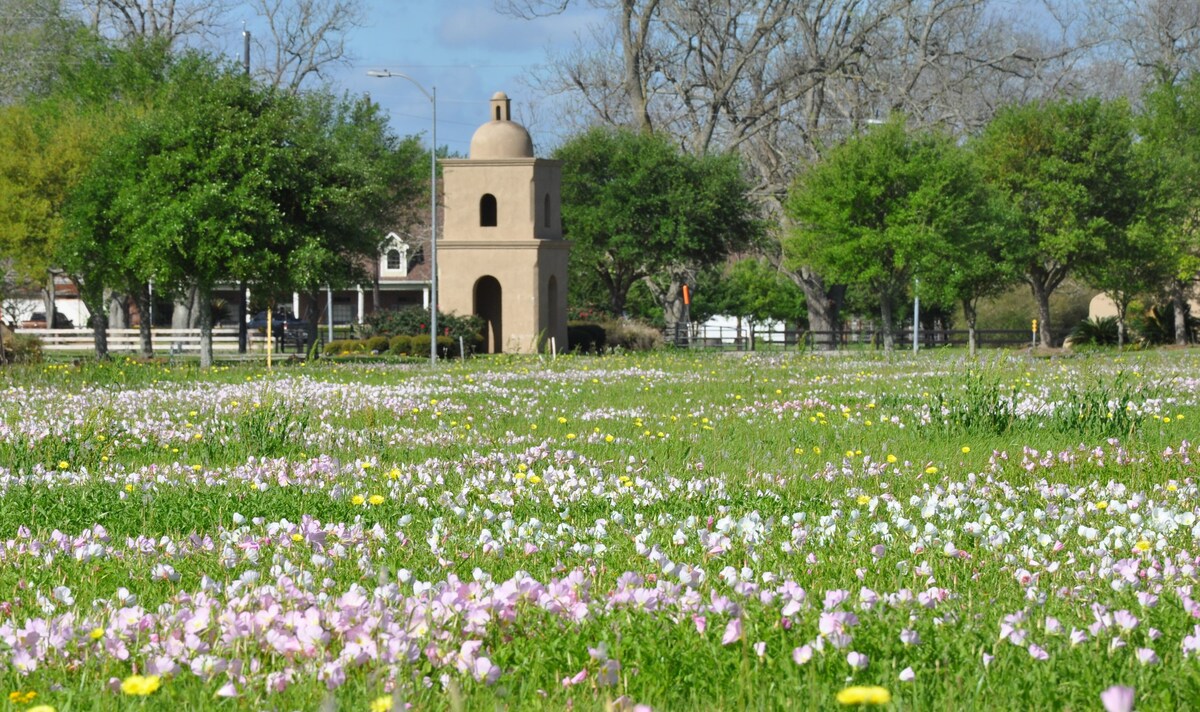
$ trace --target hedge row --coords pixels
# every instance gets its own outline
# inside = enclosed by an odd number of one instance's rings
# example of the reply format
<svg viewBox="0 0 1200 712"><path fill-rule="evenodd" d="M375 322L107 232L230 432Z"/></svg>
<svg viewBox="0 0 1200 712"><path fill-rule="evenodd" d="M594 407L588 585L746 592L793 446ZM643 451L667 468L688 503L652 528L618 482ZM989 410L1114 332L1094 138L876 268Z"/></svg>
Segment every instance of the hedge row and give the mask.
<svg viewBox="0 0 1200 712"><path fill-rule="evenodd" d="M618 349L630 351L644 351L656 349L663 345L663 336L657 329L639 322L628 320L609 320L598 323L578 322L570 322L568 326L568 342L572 351L583 353L602 353L609 349Z"/></svg>
<svg viewBox="0 0 1200 712"><path fill-rule="evenodd" d="M395 356L428 356L431 344L429 334L421 334L416 336L399 335L391 338L376 336L365 339L337 340L327 342L323 350L326 356L346 356L366 354L380 355L389 354ZM460 357L459 341L449 336L438 336L438 355L444 358ZM478 345L471 340L464 340L468 354L473 352Z"/></svg>

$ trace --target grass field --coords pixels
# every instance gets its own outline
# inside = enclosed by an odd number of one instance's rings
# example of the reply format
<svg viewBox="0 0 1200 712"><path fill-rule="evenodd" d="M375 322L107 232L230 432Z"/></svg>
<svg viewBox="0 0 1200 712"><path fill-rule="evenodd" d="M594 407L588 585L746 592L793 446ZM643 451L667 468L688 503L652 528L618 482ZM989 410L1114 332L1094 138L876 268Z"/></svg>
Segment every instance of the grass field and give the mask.
<svg viewBox="0 0 1200 712"><path fill-rule="evenodd" d="M1101 695L1114 685L1132 688L1138 710L1193 708L1200 699L1199 565L1200 355L1178 351L1043 359L1007 353L831 357L659 354L594 358L493 358L429 367L356 364L213 369L122 361L100 366L46 365L0 373L0 655L10 708L344 710L423 709L833 709L848 686L875 686L883 709L1103 709Z"/></svg>

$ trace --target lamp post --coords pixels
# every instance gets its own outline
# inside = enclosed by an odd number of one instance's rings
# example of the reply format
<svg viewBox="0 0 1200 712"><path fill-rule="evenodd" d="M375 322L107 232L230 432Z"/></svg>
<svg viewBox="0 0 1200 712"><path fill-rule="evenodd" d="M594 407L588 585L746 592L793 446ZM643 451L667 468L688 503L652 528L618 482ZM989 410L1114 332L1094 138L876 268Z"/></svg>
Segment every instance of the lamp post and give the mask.
<svg viewBox="0 0 1200 712"><path fill-rule="evenodd" d="M437 125L436 106L436 86L432 86L430 91L412 77L402 73L394 73L387 69L367 71L368 76L379 78L400 78L408 81L418 88L431 103L432 113L432 126L430 160L431 213L430 218L430 247L429 251L431 272L430 283L430 328L431 332L430 361L431 366L436 365L437 358L438 312L438 299L437 246L436 248L437 228L436 206L437 202L436 179L436 129Z"/></svg>

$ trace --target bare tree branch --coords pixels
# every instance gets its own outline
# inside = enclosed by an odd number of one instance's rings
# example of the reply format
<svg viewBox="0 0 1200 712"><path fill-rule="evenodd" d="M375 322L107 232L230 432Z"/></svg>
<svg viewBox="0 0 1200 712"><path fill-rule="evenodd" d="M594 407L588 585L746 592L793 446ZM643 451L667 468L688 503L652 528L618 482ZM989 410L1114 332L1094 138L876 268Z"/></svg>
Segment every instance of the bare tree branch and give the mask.
<svg viewBox="0 0 1200 712"><path fill-rule="evenodd" d="M326 67L344 62L348 59L345 43L346 32L362 24L363 14L361 0L253 0L255 11L267 22L269 36L266 43L259 43L269 58L255 73L273 86L295 91L311 76L321 76Z"/></svg>

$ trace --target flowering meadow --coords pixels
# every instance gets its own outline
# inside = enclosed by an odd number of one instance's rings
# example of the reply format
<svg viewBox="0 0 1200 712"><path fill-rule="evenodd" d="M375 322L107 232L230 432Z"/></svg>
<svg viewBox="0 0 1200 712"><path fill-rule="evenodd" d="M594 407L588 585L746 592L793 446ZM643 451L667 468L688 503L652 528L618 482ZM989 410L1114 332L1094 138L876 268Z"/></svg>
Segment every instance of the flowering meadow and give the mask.
<svg viewBox="0 0 1200 712"><path fill-rule="evenodd" d="M368 362L206 369L169 364L44 365L0 373L0 663L10 709L346 709L836 709L1179 709L1200 701L1200 431L1200 356L1175 351L1038 358L1016 353L822 356L659 353L600 357L501 357L429 367Z"/></svg>

